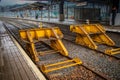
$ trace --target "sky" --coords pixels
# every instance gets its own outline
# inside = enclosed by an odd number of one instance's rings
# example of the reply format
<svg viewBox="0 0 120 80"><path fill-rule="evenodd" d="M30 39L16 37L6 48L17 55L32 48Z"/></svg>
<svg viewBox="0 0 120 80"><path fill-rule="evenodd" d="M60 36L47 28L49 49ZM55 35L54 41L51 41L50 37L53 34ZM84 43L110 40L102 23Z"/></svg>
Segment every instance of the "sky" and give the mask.
<svg viewBox="0 0 120 80"><path fill-rule="evenodd" d="M31 3L35 2L34 1L30 1L18 0L1 0L0 2L0 6L12 5L17 4L18 4Z"/></svg>

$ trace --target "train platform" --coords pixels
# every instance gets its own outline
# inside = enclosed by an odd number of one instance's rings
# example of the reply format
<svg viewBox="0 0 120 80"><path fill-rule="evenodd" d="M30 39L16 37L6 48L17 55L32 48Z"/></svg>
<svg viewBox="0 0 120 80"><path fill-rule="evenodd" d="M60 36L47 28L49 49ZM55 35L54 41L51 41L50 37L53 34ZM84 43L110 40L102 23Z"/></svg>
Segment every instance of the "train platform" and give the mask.
<svg viewBox="0 0 120 80"><path fill-rule="evenodd" d="M17 45L17 42L15 42L14 38L10 37L10 36L4 28L2 24L2 22L0 22L0 80L46 80L45 78L39 70L31 60L25 53L24 50L23 52L19 45Z"/></svg>

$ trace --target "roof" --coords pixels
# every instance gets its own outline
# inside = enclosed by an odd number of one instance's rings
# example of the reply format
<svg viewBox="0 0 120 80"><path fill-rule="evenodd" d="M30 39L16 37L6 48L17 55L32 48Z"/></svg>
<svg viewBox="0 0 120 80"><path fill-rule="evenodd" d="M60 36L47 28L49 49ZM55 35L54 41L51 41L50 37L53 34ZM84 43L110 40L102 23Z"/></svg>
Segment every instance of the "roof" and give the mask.
<svg viewBox="0 0 120 80"><path fill-rule="evenodd" d="M36 2L31 4L20 6L22 7L13 8L9 11L18 11L22 10L35 9L39 9L40 10L44 8L42 7L45 7L49 5L49 2L47 3ZM76 2L80 3L81 2L85 2L85 1L90 3L94 3L105 4L109 5L110 4L112 0L62 0L65 1L78 3ZM44 0L46 1L50 1L54 3L55 4L59 3L60 0ZM37 1L38 0L36 0L36 1ZM41 0L41 1L42 1L43 0Z"/></svg>
<svg viewBox="0 0 120 80"><path fill-rule="evenodd" d="M22 7L13 8L9 11L17 11L29 9L41 9L46 6L49 5L44 3L38 2L36 2L31 4L20 6Z"/></svg>

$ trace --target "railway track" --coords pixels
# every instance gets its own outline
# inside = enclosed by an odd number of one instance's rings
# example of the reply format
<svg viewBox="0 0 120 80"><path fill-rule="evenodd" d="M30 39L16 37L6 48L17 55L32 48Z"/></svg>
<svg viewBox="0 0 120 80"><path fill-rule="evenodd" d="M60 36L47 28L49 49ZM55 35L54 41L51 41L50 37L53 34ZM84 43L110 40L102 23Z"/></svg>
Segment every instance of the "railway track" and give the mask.
<svg viewBox="0 0 120 80"><path fill-rule="evenodd" d="M99 52L97 53L100 54L98 53L105 55L106 55L115 59L120 60L120 55L119 54L115 55L110 55L105 53L106 48L107 49L111 49L118 48L118 46L114 46L102 45L98 45L98 49L93 51ZM65 35L63 36L65 36L64 40L68 41L74 44L75 44L75 41L76 36L72 34L71 34L68 32L62 30ZM83 46L81 45L80 46L84 47L92 50L94 49L89 48L85 46ZM76 45L78 45L80 44L77 44L76 42Z"/></svg>
<svg viewBox="0 0 120 80"><path fill-rule="evenodd" d="M98 74L105 77L105 75L101 73L98 72ZM90 68L89 68L83 65L85 67L90 70L92 69ZM21 25L24 26L22 24L19 24L19 26ZM94 68L92 71L94 72ZM17 24L17 26L18 26L18 25ZM71 41L70 40L70 42L71 42ZM72 43L73 43L73 42L72 41ZM100 53L101 53L101 52L100 51ZM95 71L95 73L96 73L96 72ZM106 79L107 79L107 78L106 77ZM109 80L109 79L108 78L108 80Z"/></svg>
<svg viewBox="0 0 120 80"><path fill-rule="evenodd" d="M53 73L47 74L48 75L44 74L47 76L48 79L55 79L53 80L57 79L56 80L59 78L60 79L64 79L64 78L68 79L72 78L75 79L81 79L90 80L94 80L92 78L88 77L87 76L91 76L85 73L91 73L89 74L94 75L94 79L96 75L96 79L100 79L103 80L101 79L105 80L103 79L107 80L105 79L109 80L109 78L108 78L104 75L103 74L94 72L94 70L92 70L89 68L83 65L80 66L71 67L69 70L69 67L67 71L67 69L63 70L62 69L62 73L61 72L58 74L59 73L56 73L60 71L51 72ZM36 64L42 65L43 64L47 64L52 62L57 61L57 59L61 60L69 58L70 59L72 58L68 57L64 57L58 54L54 55L56 54L52 55L46 56L45 57L40 59L43 59L38 63ZM16 29L14 29L5 25L7 30L18 40L18 31L17 33L18 28ZM50 49L50 47L44 45L38 44L36 44L36 47L38 47L37 51L38 50L39 52L39 49L42 50L44 49L40 48L42 49L39 48L42 47L46 50L46 49ZM68 75L63 76L63 75L61 74L65 74L67 72L68 73L69 72L72 74L70 76ZM80 78L80 76L82 76L83 73L83 76L85 76L87 77L83 77ZM62 77L62 78L59 76L62 75ZM78 77L75 78L76 75ZM18 42L21 43L21 41ZM52 57L54 59L51 59ZM48 59L49 57L50 59ZM72 69L72 73L71 71ZM51 76L52 74L52 78ZM71 77L72 75L73 77ZM81 71L83 72L80 72Z"/></svg>
<svg viewBox="0 0 120 80"><path fill-rule="evenodd" d="M114 48L118 48L118 46L99 45L97 50L94 50L94 51L97 51L98 55L100 53L104 55L106 55L115 59L120 60L120 55L118 54L117 55L110 55L105 53L105 51L106 49L114 49ZM74 33L72 33L69 31L69 27L67 27L65 26L65 27L59 27L62 31L63 32L65 37L63 39L72 43L75 43L75 38L76 38L76 35ZM38 25L36 25L38 23L34 21L36 23L32 24L32 23L30 23L30 25L29 26L34 26L37 27ZM24 19L20 19L21 22L22 22L22 20L24 20L24 21L26 24L29 24L29 22L26 21ZM30 20L30 22L33 22L33 20ZM83 47L88 48L89 47L83 46ZM82 46L81 44L80 46ZM57 25L57 26L59 26ZM47 23L48 24L48 23ZM53 25L53 24L52 24ZM90 48L89 48L90 49ZM92 50L93 50L93 49Z"/></svg>
<svg viewBox="0 0 120 80"><path fill-rule="evenodd" d="M120 55L119 54L115 55L110 55L105 53L106 48L107 49L111 49L118 48L118 46L113 46L103 45L99 45L98 43L98 49L93 51L97 51L99 53L97 54L102 53L104 55L106 55L115 59L120 60ZM66 29L62 30L64 29L61 29L65 35L63 36L65 36L64 39L65 40L66 40L72 43L76 43L75 42L76 35L69 32L70 31L65 31L68 29L64 30ZM89 47L79 45L86 48L87 48ZM92 50L94 49L89 48L90 49Z"/></svg>

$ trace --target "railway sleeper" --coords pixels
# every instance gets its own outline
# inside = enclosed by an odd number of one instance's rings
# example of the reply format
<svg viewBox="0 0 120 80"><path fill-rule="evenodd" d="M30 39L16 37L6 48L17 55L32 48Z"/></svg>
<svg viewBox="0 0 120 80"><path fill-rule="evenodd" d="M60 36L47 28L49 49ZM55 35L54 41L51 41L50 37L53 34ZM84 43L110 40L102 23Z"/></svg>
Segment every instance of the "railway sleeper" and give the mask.
<svg viewBox="0 0 120 80"><path fill-rule="evenodd" d="M64 56L68 56L68 52L64 46L61 40L61 39L63 36L63 35L59 28L55 27L57 28L39 28L29 29L19 30L20 36L22 40L26 43L26 47L28 50L30 54L29 53L30 57L34 60L33 61L37 62L40 61L39 56L40 55L55 53L59 53L58 52L62 55ZM43 65L41 66L41 70L46 73L49 72L57 70L64 68L65 68L77 65L82 63L80 59L79 58L76 58L69 60L56 63L47 65ZM43 51L37 52L35 45L36 42L42 42L44 39L44 41L48 40L47 41L49 40L50 44L50 47L54 49L53 50L47 51ZM54 66L57 66L60 65L62 66L56 68ZM49 67L53 67L55 68L50 69L47 68ZM64 65L62 64L67 64L65 63L72 63L70 64Z"/></svg>
<svg viewBox="0 0 120 80"><path fill-rule="evenodd" d="M76 42L77 43L88 47L93 49L97 49L98 47L96 43L101 44L105 44L110 46L114 46L115 45L114 41L111 40L106 34L106 32L104 28L99 24L85 24L81 25L70 25L70 31L77 33Z"/></svg>

